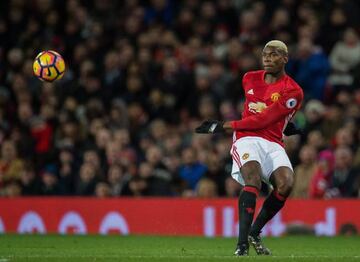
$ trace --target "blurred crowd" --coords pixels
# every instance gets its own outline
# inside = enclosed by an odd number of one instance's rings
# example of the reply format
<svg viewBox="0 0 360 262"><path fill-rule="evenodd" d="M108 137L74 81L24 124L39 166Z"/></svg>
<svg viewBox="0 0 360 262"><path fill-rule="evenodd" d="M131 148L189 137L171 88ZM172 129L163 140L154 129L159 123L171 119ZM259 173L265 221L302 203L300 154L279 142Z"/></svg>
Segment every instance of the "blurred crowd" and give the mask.
<svg viewBox="0 0 360 262"><path fill-rule="evenodd" d="M278 39L288 43L290 60L286 70L303 88L306 100L293 121L305 131L301 136L285 137L286 148L297 175L292 197L309 198L360 197L360 39L360 1L340 0L276 0L225 0L211 1L189 0L125 0L69 0L65 1L45 0L11 0L0 2L0 195L12 197L22 195L71 195L104 197L127 196L236 197L242 188L230 175L232 162L229 152L232 141L231 135L197 135L192 131L203 119L239 120L243 107L244 98L240 81L245 71L261 69L261 51L267 40ZM54 83L42 83L32 75L32 62L37 53L48 48L63 54L67 67L64 79Z"/></svg>

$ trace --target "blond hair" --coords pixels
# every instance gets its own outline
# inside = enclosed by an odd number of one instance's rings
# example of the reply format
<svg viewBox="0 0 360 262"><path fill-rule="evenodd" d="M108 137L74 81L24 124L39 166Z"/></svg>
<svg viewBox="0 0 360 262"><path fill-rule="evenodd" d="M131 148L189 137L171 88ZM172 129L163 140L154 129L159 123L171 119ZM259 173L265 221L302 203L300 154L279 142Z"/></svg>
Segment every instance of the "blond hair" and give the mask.
<svg viewBox="0 0 360 262"><path fill-rule="evenodd" d="M269 47L274 47L286 53L286 54L288 53L288 49L285 43L279 40L272 40L268 42L267 42L264 48Z"/></svg>

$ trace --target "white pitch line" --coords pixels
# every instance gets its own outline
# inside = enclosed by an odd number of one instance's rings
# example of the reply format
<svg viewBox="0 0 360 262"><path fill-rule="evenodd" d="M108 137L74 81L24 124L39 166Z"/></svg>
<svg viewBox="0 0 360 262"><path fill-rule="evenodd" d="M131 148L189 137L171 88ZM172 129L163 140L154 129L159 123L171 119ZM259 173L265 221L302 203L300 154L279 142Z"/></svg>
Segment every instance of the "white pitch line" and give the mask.
<svg viewBox="0 0 360 262"><path fill-rule="evenodd" d="M106 256L101 255L101 258L171 258L192 259L196 258L201 259L218 258L227 259L227 258L231 259L237 257L232 255L227 256L223 256L217 255L219 256L189 255L170 256L166 255L104 255ZM82 256L80 255L72 256L70 255L58 256L30 254L26 255L16 256L18 255L11 256L11 258L95 258L91 255L86 255ZM276 256L272 255L267 257L272 258L287 259L292 258L290 259L302 258L333 258L331 259L338 258L360 258L360 256L333 256L319 255L315 256L305 255L295 256L297 255L289 256ZM0 258L0 262L8 262L10 257L8 258ZM256 258L264 258L264 256L249 256L247 257L252 259Z"/></svg>

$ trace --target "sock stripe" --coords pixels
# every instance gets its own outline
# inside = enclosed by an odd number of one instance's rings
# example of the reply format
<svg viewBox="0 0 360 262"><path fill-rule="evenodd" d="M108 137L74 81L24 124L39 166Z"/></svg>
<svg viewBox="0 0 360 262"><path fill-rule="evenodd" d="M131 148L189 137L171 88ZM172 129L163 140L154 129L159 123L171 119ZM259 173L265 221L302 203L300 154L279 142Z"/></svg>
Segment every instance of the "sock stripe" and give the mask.
<svg viewBox="0 0 360 262"><path fill-rule="evenodd" d="M273 194L277 199L281 201L285 201L286 199L286 197L282 196L276 189L275 191L274 189Z"/></svg>
<svg viewBox="0 0 360 262"><path fill-rule="evenodd" d="M248 185L246 186L244 186L243 191L250 192L250 193L254 193L256 196L257 198L259 194L259 191L256 187Z"/></svg>

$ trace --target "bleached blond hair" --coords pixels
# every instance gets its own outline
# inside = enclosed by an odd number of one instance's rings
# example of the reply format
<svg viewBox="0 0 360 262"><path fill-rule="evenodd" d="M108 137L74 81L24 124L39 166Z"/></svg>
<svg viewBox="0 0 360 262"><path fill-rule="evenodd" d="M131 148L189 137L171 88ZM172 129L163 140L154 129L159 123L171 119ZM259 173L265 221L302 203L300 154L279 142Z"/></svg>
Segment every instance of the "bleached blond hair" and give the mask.
<svg viewBox="0 0 360 262"><path fill-rule="evenodd" d="M288 53L288 49L285 43L279 40L272 40L268 42L267 42L265 46L264 47L264 48L269 47L274 47L286 53L286 54Z"/></svg>

